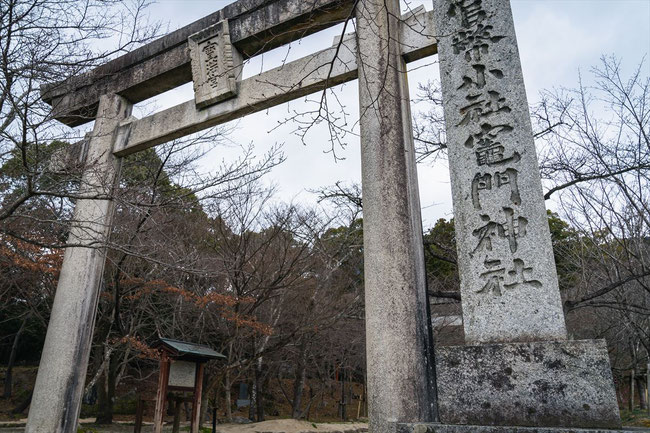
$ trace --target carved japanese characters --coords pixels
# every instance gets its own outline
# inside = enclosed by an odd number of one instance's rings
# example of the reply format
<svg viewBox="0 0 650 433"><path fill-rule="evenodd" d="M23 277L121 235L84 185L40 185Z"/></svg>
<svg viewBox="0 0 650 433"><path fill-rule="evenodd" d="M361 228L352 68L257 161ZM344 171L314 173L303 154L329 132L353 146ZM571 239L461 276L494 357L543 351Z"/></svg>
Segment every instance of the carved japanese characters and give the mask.
<svg viewBox="0 0 650 433"><path fill-rule="evenodd" d="M190 52L196 105L200 108L208 106L237 95L237 84L241 77L242 63L241 54L231 45L228 20L224 20L189 37L188 42Z"/></svg>
<svg viewBox="0 0 650 433"><path fill-rule="evenodd" d="M461 294L466 338L470 342L518 341L540 338L564 339L566 335L539 174L509 2L505 0L438 0L435 6L439 43L444 112L446 121L461 282Z"/></svg>

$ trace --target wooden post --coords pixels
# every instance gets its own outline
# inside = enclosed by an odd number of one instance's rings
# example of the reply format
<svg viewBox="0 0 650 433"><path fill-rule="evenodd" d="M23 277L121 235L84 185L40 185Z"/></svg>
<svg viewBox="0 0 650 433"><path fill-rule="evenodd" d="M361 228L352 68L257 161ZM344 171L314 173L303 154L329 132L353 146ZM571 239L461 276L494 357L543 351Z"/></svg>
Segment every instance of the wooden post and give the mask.
<svg viewBox="0 0 650 433"><path fill-rule="evenodd" d="M136 413L134 431L134 433L141 433L142 422L143 420L144 402L141 395L138 398Z"/></svg>
<svg viewBox="0 0 650 433"><path fill-rule="evenodd" d="M646 376L647 380L646 391L646 406L648 414L650 415L650 361L647 365Z"/></svg>
<svg viewBox="0 0 650 433"><path fill-rule="evenodd" d="M356 419L358 420L359 419L361 415L361 411L363 398L363 388L362 386L361 396L360 394L359 399L358 406L357 415Z"/></svg>
<svg viewBox="0 0 650 433"><path fill-rule="evenodd" d="M194 399L192 407L191 429L190 427L191 433L198 433L199 429L200 421L200 413L201 403L202 387L204 363L197 363L196 375L194 393Z"/></svg>
<svg viewBox="0 0 650 433"><path fill-rule="evenodd" d="M154 417L154 424L153 433L162 433L164 418L164 409L166 398L168 381L169 377L170 361L167 354L163 352L160 364L160 368L159 379Z"/></svg>
<svg viewBox="0 0 650 433"><path fill-rule="evenodd" d="M174 409L172 433L179 433L180 427L180 411L182 403L184 399L183 397L176 397L174 400L175 404Z"/></svg>
<svg viewBox="0 0 650 433"><path fill-rule="evenodd" d="M215 407L213 408L212 415L212 433L216 433L217 415L216 398L215 400Z"/></svg>

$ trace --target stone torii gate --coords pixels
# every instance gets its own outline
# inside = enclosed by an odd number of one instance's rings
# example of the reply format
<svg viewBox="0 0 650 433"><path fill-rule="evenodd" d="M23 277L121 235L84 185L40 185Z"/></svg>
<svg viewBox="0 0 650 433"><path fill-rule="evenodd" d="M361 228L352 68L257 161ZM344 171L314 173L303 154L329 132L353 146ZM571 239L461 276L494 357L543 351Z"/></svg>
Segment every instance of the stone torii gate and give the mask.
<svg viewBox="0 0 650 433"><path fill-rule="evenodd" d="M568 341L566 332L509 0L434 0L433 12L420 8L400 17L399 0L240 0L219 11L87 73L64 82L42 87L42 98L52 105L56 118L70 127L96 120L89 142L81 193L88 197L77 201L69 241L76 246L66 250L26 429L28 433L76 432L105 256L101 246L109 239L113 209L110 192L118 180L122 157L174 139L354 79L359 78L360 123L364 212L364 250L368 381L370 428L373 433L406 432L522 431L518 426L618 428L620 423L606 349L602 341ZM461 281L466 346L433 349L426 296L421 219L405 63L433 55L439 50ZM241 78L243 60L354 17L357 34L343 35L332 47L247 79ZM131 105L193 80L195 99L141 119L131 117Z"/></svg>

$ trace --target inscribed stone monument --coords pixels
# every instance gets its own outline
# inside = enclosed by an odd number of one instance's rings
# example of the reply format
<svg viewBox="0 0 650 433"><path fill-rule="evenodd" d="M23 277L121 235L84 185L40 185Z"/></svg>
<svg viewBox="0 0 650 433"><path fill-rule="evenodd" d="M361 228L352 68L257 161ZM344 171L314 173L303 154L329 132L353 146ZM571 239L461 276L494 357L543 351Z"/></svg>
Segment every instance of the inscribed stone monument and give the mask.
<svg viewBox="0 0 650 433"><path fill-rule="evenodd" d="M509 341L566 340L566 331L532 131L509 2L504 0L446 0L436 2L438 34L451 36L440 38L438 45L447 132L456 235L461 279L461 293L466 343Z"/></svg>
<svg viewBox="0 0 650 433"><path fill-rule="evenodd" d="M436 368L440 420L445 424L484 424L502 426L539 426L616 428L621 426L606 345L601 341L568 341L557 278L540 177L509 0L436 0L434 7L437 28L444 110L447 134L464 325L467 346L436 348ZM459 430L434 428L442 433Z"/></svg>

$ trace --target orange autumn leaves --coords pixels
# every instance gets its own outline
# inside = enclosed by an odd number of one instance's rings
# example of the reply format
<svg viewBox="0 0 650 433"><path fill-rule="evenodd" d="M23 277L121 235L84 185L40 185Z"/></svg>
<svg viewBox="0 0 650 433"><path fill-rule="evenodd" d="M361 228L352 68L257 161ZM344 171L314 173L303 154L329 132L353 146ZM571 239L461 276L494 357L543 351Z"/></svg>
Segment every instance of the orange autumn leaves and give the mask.
<svg viewBox="0 0 650 433"><path fill-rule="evenodd" d="M223 319L237 326L262 335L269 335L273 334L273 328L268 324L259 322L255 316L244 314L239 310L245 310L244 306L253 304L256 299L252 297L238 297L234 295L219 293L213 290L201 295L188 290L173 286L161 279L147 281L137 278L121 279L120 284L132 289L120 298L125 301L136 301L146 296L162 293L171 296L180 297L186 302L192 304L197 308L209 311L219 315ZM64 250L47 248L13 238L0 236L0 269L7 270L15 269L5 277L22 278L31 275L39 280L43 277L47 277L50 285L55 288L63 260ZM145 343L133 341L129 342L133 347L150 357ZM104 301L113 302L113 296L111 291L107 290L100 295ZM21 288L26 285L20 284Z"/></svg>
<svg viewBox="0 0 650 433"><path fill-rule="evenodd" d="M119 339L115 339L111 341L111 344L123 344L129 346L136 351L139 352L138 357L144 359L151 359L158 360L161 358L161 354L159 350L151 347L144 342L138 338L134 336L125 336Z"/></svg>
<svg viewBox="0 0 650 433"><path fill-rule="evenodd" d="M38 246L31 243L8 237L0 237L0 262L5 268L14 267L29 272L44 274L57 278L60 270L63 259L63 249L51 249Z"/></svg>
<svg viewBox="0 0 650 433"><path fill-rule="evenodd" d="M256 298L250 297L238 297L233 295L218 293L215 291L211 291L206 294L202 295L177 287L173 286L162 280L143 281L139 279L123 279L120 284L136 286L139 287L133 293L124 297L127 300L133 301L154 293L163 293L172 296L181 297L185 301L194 305L200 309L209 309L215 311L221 318L232 323L238 327L245 327L254 332L265 335L272 335L273 329L270 325L258 321L256 317L235 311L235 307L254 303Z"/></svg>

